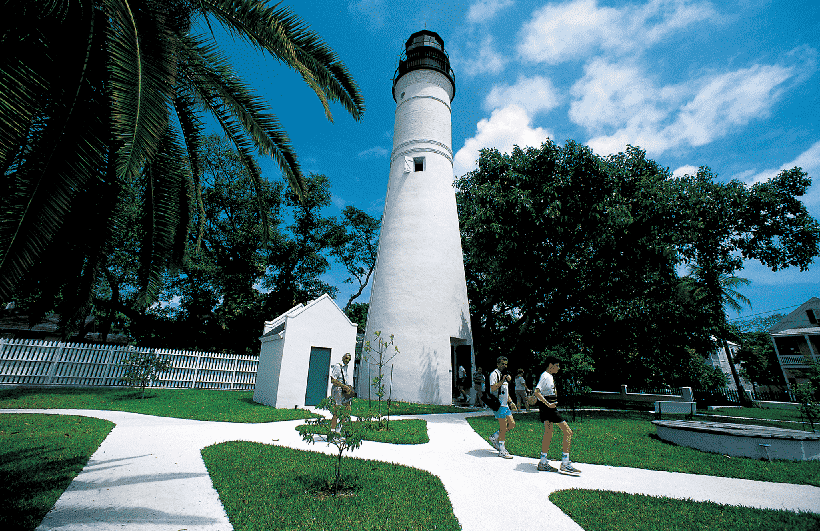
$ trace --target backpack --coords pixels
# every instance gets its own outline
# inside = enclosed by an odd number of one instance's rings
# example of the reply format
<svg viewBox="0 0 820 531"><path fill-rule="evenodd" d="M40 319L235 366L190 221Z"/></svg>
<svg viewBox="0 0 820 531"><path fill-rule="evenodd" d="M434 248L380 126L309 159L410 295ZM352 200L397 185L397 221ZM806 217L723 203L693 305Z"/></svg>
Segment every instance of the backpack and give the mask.
<svg viewBox="0 0 820 531"><path fill-rule="evenodd" d="M490 388L490 379L488 378L485 386L485 390L482 396L482 400L490 409L494 411L498 411L501 406L499 397L491 393Z"/></svg>

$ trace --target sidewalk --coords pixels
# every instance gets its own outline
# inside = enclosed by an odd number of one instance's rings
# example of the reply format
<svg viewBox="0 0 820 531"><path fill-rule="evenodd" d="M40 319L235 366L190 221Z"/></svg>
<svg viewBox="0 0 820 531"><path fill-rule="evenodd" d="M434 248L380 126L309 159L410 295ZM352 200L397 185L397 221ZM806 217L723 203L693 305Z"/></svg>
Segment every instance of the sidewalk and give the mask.
<svg viewBox="0 0 820 531"><path fill-rule="evenodd" d="M42 413L90 416L115 422L116 426L44 519L38 530L116 530L155 531L162 530L227 531L232 529L202 460L200 449L224 441L240 440L280 445L305 450L333 453L335 447L319 443L312 445L303 442L295 428L302 420L255 424L196 421L111 411L75 410L0 410L0 413ZM423 445L396 445L367 441L349 456L393 462L428 471L439 477L447 490L456 516L465 531L483 531L494 517L498 503L515 509L507 512L506 529L531 529L534 522L549 521L551 531L582 529L547 499L552 491L573 488L609 490L752 507L820 513L820 487L784 484L578 463L583 472L580 477L536 471L537 459L517 457L511 460L500 459L487 442L472 430L465 418L482 412L415 416L427 420L430 442ZM529 492L526 504L519 497L520 492ZM517 488L494 488L500 482Z"/></svg>

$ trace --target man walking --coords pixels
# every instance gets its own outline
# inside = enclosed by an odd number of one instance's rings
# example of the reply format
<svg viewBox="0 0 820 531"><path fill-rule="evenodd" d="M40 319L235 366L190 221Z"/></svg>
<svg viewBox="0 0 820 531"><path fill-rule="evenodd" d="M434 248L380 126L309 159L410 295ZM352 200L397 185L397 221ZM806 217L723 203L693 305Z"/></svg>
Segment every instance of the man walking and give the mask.
<svg viewBox="0 0 820 531"><path fill-rule="evenodd" d="M553 424L557 424L563 433L562 456L561 472L577 474L581 471L573 467L569 459L572 432L567 423L557 411L557 393L553 377L560 369L560 362L557 358L550 356L545 361L546 369L542 374L537 385L533 390L538 402L540 418L544 425L544 430L542 438L541 458L537 468L540 471L557 471L549 463L547 455L553 434Z"/></svg>

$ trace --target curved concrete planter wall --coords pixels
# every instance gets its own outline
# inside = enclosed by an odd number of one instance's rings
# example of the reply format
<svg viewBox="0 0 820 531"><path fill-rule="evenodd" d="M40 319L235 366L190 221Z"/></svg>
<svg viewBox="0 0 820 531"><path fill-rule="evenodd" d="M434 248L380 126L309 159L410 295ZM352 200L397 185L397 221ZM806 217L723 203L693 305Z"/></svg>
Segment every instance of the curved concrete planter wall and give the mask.
<svg viewBox="0 0 820 531"><path fill-rule="evenodd" d="M820 434L801 431L762 426L714 422L671 420L653 421L660 439L679 445L735 457L748 457L758 459L807 460L820 460Z"/></svg>

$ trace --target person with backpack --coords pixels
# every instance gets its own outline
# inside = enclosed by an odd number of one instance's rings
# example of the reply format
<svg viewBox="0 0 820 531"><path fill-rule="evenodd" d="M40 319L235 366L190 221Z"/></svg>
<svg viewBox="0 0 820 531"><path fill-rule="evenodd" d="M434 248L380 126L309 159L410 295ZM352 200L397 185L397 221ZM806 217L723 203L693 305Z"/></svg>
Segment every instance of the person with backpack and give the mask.
<svg viewBox="0 0 820 531"><path fill-rule="evenodd" d="M503 356L497 357L497 368L491 373L489 382L490 386L489 392L498 397L499 403L499 408L495 411L494 415L499 424L499 428L494 434L490 436L490 442L499 451L499 457L510 459L513 457L507 450L505 446L506 434L514 428L515 424L510 407L512 404L509 394L509 388L508 384L512 379L510 375L505 373L508 363L508 359Z"/></svg>
<svg viewBox="0 0 820 531"><path fill-rule="evenodd" d="M534 389L534 394L538 402L540 418L544 425L544 430L542 438L541 458L536 470L543 471L559 471L577 475L581 471L573 467L569 459L572 431L557 409L557 393L553 376L560 370L560 362L556 357L550 356L545 359L546 368ZM563 433L562 462L560 469L556 469L550 465L547 456L553 433L553 424L557 424Z"/></svg>

